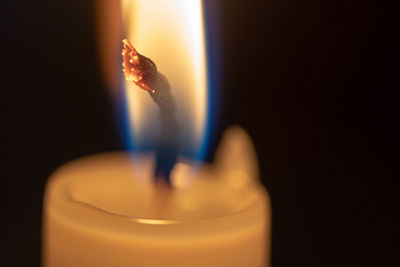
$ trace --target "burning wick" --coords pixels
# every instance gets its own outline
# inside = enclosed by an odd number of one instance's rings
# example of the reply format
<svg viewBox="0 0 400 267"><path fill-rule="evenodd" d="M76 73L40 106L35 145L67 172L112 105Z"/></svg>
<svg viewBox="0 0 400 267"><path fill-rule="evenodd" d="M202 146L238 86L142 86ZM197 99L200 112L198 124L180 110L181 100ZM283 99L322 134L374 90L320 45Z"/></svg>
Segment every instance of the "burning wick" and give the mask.
<svg viewBox="0 0 400 267"><path fill-rule="evenodd" d="M122 51L123 63L123 70L126 80L132 82L142 89L147 91L158 106L160 111L161 125L158 138L158 142L156 152L156 165L154 174L156 181L165 180L170 186L170 173L177 160L179 152L178 131L178 124L175 115L175 105L170 92L170 86L166 77L157 71L157 68L154 62L148 58L138 53L131 43L126 38L122 41L124 47Z"/></svg>

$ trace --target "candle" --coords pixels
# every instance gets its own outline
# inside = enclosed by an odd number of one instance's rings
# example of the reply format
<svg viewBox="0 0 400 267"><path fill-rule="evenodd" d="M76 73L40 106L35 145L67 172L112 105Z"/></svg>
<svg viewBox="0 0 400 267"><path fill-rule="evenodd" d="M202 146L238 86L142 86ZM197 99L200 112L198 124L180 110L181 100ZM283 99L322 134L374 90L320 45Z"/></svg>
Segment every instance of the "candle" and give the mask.
<svg viewBox="0 0 400 267"><path fill-rule="evenodd" d="M201 0L123 0L119 11L118 0L99 1L100 23L100 58L107 83L116 92L122 88L124 105L129 123L126 128L127 140L133 142L136 149L135 155L124 152L105 153L91 156L71 162L60 168L50 177L45 191L43 227L43 266L48 267L102 267L181 266L256 267L269 265L270 237L270 207L268 194L259 182L257 160L250 139L242 128L234 127L228 130L223 138L212 165L180 160L173 168L170 176L171 187L154 182L154 155L140 152L142 148L154 147L159 120L159 111L146 92L137 88L133 82L120 83L121 64L119 55L121 39L127 38L144 54L156 62L159 70L168 79L172 96L176 105L176 117L179 127L179 153L190 158L201 158L207 143L207 123L213 114L208 102L210 98L207 77L207 72Z"/></svg>
<svg viewBox="0 0 400 267"><path fill-rule="evenodd" d="M174 168L172 175L173 190L166 190L155 186L152 177L152 156L129 155L123 152L99 154L71 162L62 167L54 173L47 184L44 206L43 251L43 262L45 267L84 266L111 266L115 267L130 266L140 267L145 266L185 266L251 267L268 266L270 237L270 207L267 192L259 183L256 158L248 136L241 128L235 127L227 131L217 152L215 165L196 168L192 165L181 163Z"/></svg>

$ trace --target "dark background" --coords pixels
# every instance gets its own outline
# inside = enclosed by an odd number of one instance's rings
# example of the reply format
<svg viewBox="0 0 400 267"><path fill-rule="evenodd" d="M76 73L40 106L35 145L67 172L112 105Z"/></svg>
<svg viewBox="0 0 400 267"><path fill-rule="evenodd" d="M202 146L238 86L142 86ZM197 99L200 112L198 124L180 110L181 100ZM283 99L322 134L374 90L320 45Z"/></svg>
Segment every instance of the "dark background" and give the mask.
<svg viewBox="0 0 400 267"><path fill-rule="evenodd" d="M235 1L221 0L211 5L218 7L216 23L220 48L218 55L220 64L220 105L219 122L216 126L214 146L226 125L237 124L244 126L252 136L257 148L263 180L271 195L273 215L272 236L272 266L399 266L399 227L398 162L399 158L398 101L398 70L395 15L384 2L321 0L292 1L288 0L257 0ZM51 172L65 162L85 155L122 148L116 125L112 103L99 71L95 39L94 1L65 0L45 1L10 0L1 2L1 139L1 266L39 266L41 246L41 208L44 185Z"/></svg>

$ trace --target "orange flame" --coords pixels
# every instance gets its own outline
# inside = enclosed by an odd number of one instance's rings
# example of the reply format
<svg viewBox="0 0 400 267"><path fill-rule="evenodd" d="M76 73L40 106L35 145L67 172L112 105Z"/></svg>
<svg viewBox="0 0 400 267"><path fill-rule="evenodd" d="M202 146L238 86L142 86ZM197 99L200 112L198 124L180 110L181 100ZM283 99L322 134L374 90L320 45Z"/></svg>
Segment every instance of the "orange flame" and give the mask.
<svg viewBox="0 0 400 267"><path fill-rule="evenodd" d="M128 69L125 84L121 84L118 52L121 38L121 34L132 42L139 51L153 60L157 63L157 67L168 79L177 110L177 119L182 127L182 131L180 137L189 155L197 154L205 140L208 106L207 75L202 4L202 0L126 0L114 1L103 0L98 3L99 7L100 33L101 33L100 52L102 53L103 69L106 73L105 77L113 89L123 89L124 93L130 125L130 131L133 135L135 145L148 144L146 140L153 138L154 124L157 120L158 112L157 108L149 97L140 90L135 89L136 86L148 91L150 89L140 82L144 82L144 76L133 66L134 72ZM136 62L132 56L133 63L125 62L127 67ZM128 49L128 42L124 46ZM120 10L116 10L119 4Z"/></svg>

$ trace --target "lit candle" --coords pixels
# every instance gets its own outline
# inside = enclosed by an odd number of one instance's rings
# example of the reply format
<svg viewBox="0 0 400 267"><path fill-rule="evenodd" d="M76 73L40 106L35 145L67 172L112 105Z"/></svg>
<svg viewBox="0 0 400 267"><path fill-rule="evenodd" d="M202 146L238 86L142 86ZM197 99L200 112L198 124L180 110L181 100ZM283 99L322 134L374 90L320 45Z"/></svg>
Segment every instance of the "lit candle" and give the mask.
<svg viewBox="0 0 400 267"><path fill-rule="evenodd" d="M270 246L270 206L267 192L259 182L257 162L252 143L243 129L235 127L227 131L217 152L215 164L209 165L179 163L171 170L171 188L156 185L153 180L154 162L153 156L138 153L134 155L123 152L100 154L74 161L62 167L52 175L47 184L44 203L43 250L43 264L47 267L136 266L184 266L253 267L268 266ZM144 54L156 62L159 69L168 79L171 85L171 91L177 106L177 119L180 125L180 140L184 155L197 155L206 142L207 117L209 116L205 49L201 5L201 0L122 0L122 8L124 35ZM137 88L131 81L124 85L129 117L136 147L154 141L158 110L146 92ZM111 23L103 21L108 34L100 43L102 48L105 76L110 86L116 89L121 68L116 57L119 53L113 50L122 40L109 28L116 23L117 15ZM102 10L118 14L114 1L102 1L107 7Z"/></svg>
<svg viewBox="0 0 400 267"><path fill-rule="evenodd" d="M268 266L269 259L270 217L269 197L257 179L257 166L254 153L247 136L241 128L233 128L226 133L216 157L216 164L196 169L186 164L178 164L172 174L173 192L166 192L154 186L152 178L152 162L150 157L143 156L137 157L120 152L96 155L71 162L55 172L49 181L46 190L44 212L44 266L50 267L77 266L108 266L117 267L128 266L143 267L156 266L175 267L182 266L255 267Z"/></svg>

